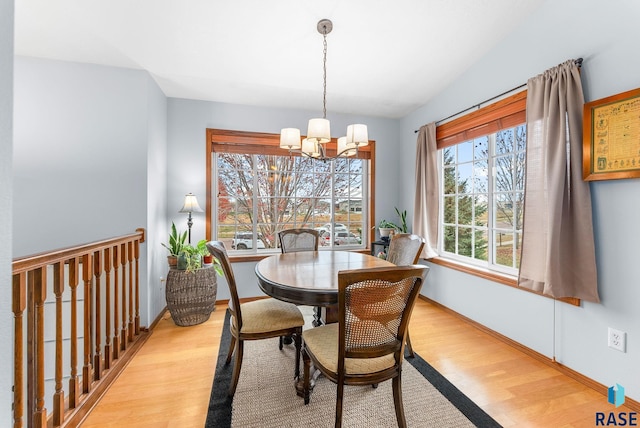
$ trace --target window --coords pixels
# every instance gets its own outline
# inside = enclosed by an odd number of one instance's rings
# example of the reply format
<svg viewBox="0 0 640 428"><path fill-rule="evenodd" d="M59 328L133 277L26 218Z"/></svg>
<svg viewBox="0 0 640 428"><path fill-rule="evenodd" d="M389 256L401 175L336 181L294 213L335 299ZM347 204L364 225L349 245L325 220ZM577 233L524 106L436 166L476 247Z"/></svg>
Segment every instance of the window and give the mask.
<svg viewBox="0 0 640 428"><path fill-rule="evenodd" d="M369 230L370 218L370 161L373 151L372 143L366 147L370 150L359 150L358 156L325 162L311 159L279 148L279 136L272 134L240 133L234 131L208 130L211 158L208 168L210 172L210 189L207 202L208 212L207 236L223 241L228 249L238 255L271 252L278 248L277 232L291 228L313 228L321 232L320 248L362 249L370 237L364 232ZM336 232L347 232L349 239L339 236Z"/></svg>
<svg viewBox="0 0 640 428"><path fill-rule="evenodd" d="M464 117L438 127L436 135L441 156L441 197L440 254L444 257L458 260L508 274L516 274L519 266L522 237L526 136L525 113L526 91L491 105Z"/></svg>

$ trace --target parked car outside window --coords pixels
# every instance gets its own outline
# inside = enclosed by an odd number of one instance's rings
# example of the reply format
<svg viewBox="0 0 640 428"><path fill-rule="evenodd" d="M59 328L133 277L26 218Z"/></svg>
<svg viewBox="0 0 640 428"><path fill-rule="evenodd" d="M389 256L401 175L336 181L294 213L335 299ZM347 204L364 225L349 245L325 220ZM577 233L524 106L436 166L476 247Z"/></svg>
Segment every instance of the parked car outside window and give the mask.
<svg viewBox="0 0 640 428"><path fill-rule="evenodd" d="M249 232L236 232L233 240L231 245L232 249L238 250L253 249L253 233ZM258 234L257 243L257 249L264 249L265 245L262 240L262 236Z"/></svg>
<svg viewBox="0 0 640 428"><path fill-rule="evenodd" d="M321 233L324 232L331 232L332 228L332 224L331 223L327 223L323 225L315 228L317 230ZM335 223L335 232L348 232L348 228L343 224L339 223Z"/></svg>
<svg viewBox="0 0 640 428"><path fill-rule="evenodd" d="M336 245L357 245L361 244L361 238L357 236L351 232L336 232L334 236L334 241Z"/></svg>

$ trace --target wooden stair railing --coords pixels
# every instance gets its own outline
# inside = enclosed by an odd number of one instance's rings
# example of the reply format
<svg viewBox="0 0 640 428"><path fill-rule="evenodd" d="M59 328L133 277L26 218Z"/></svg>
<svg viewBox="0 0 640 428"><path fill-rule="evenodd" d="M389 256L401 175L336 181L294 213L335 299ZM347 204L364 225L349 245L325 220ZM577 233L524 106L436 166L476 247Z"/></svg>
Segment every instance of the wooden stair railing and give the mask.
<svg viewBox="0 0 640 428"><path fill-rule="evenodd" d="M14 378L13 427L69 427L78 426L148 337L148 329L140 326L139 301L139 245L145 241L145 229L137 229L135 233L105 240L14 259L12 278L12 308L14 315ZM65 392L65 380L69 386ZM80 367L78 357L83 359Z"/></svg>

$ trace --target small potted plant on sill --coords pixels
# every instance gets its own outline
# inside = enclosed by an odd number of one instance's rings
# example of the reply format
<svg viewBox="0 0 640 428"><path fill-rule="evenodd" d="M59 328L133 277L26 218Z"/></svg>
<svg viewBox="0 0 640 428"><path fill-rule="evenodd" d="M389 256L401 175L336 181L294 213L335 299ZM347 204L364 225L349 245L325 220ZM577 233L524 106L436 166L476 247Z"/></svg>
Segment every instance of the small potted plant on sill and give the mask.
<svg viewBox="0 0 640 428"><path fill-rule="evenodd" d="M400 229L397 225L392 222L391 222L384 219L379 222L378 227L381 239L388 239L391 234Z"/></svg>
<svg viewBox="0 0 640 428"><path fill-rule="evenodd" d="M174 223L172 221L171 232L169 238L169 244L161 243L169 252L167 258L170 269L174 269L177 268L177 261L178 257L182 251L186 241L187 237L187 232L179 233Z"/></svg>

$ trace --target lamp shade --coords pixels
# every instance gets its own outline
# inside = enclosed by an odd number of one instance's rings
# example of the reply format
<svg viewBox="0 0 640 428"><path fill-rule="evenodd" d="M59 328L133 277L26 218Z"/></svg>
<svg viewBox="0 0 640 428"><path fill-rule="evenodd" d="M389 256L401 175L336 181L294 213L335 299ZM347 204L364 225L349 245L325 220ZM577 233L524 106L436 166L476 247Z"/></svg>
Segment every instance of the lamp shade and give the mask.
<svg viewBox="0 0 640 428"><path fill-rule="evenodd" d="M331 140L330 131L330 122L328 119L320 118L309 119L308 126L307 139L309 139L319 143L326 143Z"/></svg>
<svg viewBox="0 0 640 428"><path fill-rule="evenodd" d="M347 126L347 147L351 148L355 148L359 146L364 146L368 145L368 133L367 126L363 124L355 124Z"/></svg>
<svg viewBox="0 0 640 428"><path fill-rule="evenodd" d="M343 137L339 137L337 141L337 152L339 156L347 157L356 155L356 149L351 149L347 150L347 138L348 137L344 136Z"/></svg>
<svg viewBox="0 0 640 428"><path fill-rule="evenodd" d="M321 156L319 145L317 142L311 139L307 138L306 138L302 140L302 152L313 158L317 158Z"/></svg>
<svg viewBox="0 0 640 428"><path fill-rule="evenodd" d="M184 206L178 211L182 213L199 212L203 212L203 211L200 207L197 201L196 196L191 193L188 193L185 197Z"/></svg>
<svg viewBox="0 0 640 428"><path fill-rule="evenodd" d="M280 148L283 148L291 150L294 149L300 149L301 145L300 130L296 128L282 128L280 136Z"/></svg>

